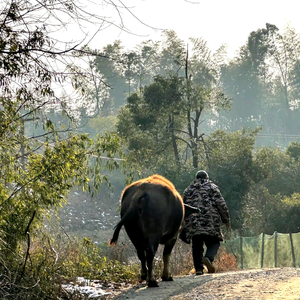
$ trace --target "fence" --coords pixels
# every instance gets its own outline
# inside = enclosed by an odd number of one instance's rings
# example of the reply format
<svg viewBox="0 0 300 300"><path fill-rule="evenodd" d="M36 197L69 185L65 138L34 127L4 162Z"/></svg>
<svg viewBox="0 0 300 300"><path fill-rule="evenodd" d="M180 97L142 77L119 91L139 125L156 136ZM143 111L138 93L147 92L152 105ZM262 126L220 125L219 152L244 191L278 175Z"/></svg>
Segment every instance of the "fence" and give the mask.
<svg viewBox="0 0 300 300"><path fill-rule="evenodd" d="M240 237L227 241L223 245L228 253L232 253L237 259L238 266L242 269L264 268L281 267L300 267L300 233L281 234L274 231L273 235L260 234L259 236L251 237Z"/></svg>

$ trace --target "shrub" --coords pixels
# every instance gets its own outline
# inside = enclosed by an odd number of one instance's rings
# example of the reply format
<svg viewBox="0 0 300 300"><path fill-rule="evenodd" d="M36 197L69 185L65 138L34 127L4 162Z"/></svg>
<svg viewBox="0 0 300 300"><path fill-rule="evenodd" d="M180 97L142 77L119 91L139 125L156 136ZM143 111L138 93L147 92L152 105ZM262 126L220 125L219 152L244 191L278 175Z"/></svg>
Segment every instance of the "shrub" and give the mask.
<svg viewBox="0 0 300 300"><path fill-rule="evenodd" d="M233 254L229 253L227 253L223 247L220 247L219 251L217 255L214 263L216 267L217 271L217 272L221 272L238 270L237 261Z"/></svg>
<svg viewBox="0 0 300 300"><path fill-rule="evenodd" d="M90 239L86 238L79 240L75 238L71 239L66 236L61 236L57 235L54 240L49 234L39 232L38 236L31 240L30 244L24 243L18 248L18 252L11 252L9 256L3 256L0 250L0 299L11 300L28 300L61 299L65 297L63 289L61 287L62 283L66 283L71 281L75 281L76 277L84 277L87 279L96 279L102 282L114 282L137 283L139 278L139 266L135 264L129 266L116 260L111 260L104 256L101 249L94 245Z"/></svg>

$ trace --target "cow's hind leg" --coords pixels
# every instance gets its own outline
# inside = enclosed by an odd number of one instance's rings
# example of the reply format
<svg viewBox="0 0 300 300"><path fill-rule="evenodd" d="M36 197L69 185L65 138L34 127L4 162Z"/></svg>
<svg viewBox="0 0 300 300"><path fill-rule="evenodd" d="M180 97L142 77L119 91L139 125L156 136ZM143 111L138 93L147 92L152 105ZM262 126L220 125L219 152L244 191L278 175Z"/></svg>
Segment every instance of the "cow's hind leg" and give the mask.
<svg viewBox="0 0 300 300"><path fill-rule="evenodd" d="M141 282L147 279L147 274L146 259L145 250L141 247L136 247L138 258L140 259L141 263L141 279L140 283Z"/></svg>
<svg viewBox="0 0 300 300"><path fill-rule="evenodd" d="M164 270L163 268L162 280L165 281L173 281L173 279L171 275L170 274L169 269L169 265L170 257L171 253L176 241L176 239L172 239L172 240L167 242L165 245L163 254Z"/></svg>
<svg viewBox="0 0 300 300"><path fill-rule="evenodd" d="M156 280L155 279L153 269L153 263L154 257L156 253L158 246L159 243L157 241L149 239L149 246L146 252L147 263L148 269L148 287L157 287L159 286Z"/></svg>

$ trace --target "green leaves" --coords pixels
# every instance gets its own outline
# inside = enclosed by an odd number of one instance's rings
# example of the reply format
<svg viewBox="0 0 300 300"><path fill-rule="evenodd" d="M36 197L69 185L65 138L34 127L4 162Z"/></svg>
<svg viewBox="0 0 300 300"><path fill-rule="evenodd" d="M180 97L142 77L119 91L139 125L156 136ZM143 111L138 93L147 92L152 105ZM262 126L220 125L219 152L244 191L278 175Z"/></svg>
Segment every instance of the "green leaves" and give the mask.
<svg viewBox="0 0 300 300"><path fill-rule="evenodd" d="M94 193L99 189L101 181L107 181L107 177L102 173L105 167L112 169L120 167L118 161L114 160L115 155L122 155L120 150L119 139L115 136L107 134L99 137L94 141L84 134L75 134L76 126L66 104L71 98L67 96L59 96L58 83L66 83L67 74L65 70L59 69L63 61L68 60L74 49L67 44L63 44L63 50L59 50L59 42L52 40L48 34L50 25L42 21L55 14L56 6L46 2L42 6L27 4L23 0L6 4L0 14L0 83L0 219L0 238L6 246L2 247L14 251L27 236L28 231L31 235L52 209L59 209L67 200L68 193L72 187L79 186L87 191L92 189ZM73 8L60 6L59 12L78 17ZM103 156L107 162L103 164ZM42 18L37 20L36 15Z"/></svg>
<svg viewBox="0 0 300 300"><path fill-rule="evenodd" d="M275 231L285 233L298 231L299 225L299 198L300 188L299 184L300 180L300 166L299 161L296 161L293 156L297 154L297 143L291 143L286 150L265 147L258 150L254 156L254 172L253 176L254 182L245 198L246 202L243 211L245 212L244 221L248 231L251 227L256 228L255 235L260 232L271 233ZM296 152L289 152L292 148ZM257 216L250 216L254 213ZM250 222L255 219L254 223Z"/></svg>
<svg viewBox="0 0 300 300"><path fill-rule="evenodd" d="M286 152L291 158L295 159L295 160L298 164L300 160L300 142L291 142L288 146L286 150Z"/></svg>
<svg viewBox="0 0 300 300"><path fill-rule="evenodd" d="M227 64L222 66L221 77L222 85L226 93L233 99L231 112L225 114L221 113L227 120L227 127L236 130L244 126L253 127L263 125L263 133L268 135L281 133L292 134L299 132L299 100L300 87L299 82L299 74L300 35L290 25L281 31L274 25L266 23L266 28L261 28L251 32L246 43L240 50L239 54ZM275 144L269 135L269 142Z"/></svg>

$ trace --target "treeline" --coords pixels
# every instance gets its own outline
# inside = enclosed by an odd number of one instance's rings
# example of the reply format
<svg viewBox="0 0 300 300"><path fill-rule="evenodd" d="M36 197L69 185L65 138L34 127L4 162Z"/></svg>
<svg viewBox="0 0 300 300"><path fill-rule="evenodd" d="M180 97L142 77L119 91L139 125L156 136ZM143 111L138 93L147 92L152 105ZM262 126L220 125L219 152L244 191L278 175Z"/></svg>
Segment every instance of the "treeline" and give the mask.
<svg viewBox="0 0 300 300"><path fill-rule="evenodd" d="M231 211L233 229L244 235L277 232L299 232L299 182L300 177L299 158L300 145L297 141L300 125L299 95L300 97L299 48L300 36L293 28L288 27L281 33L274 25L266 24L266 28L253 31L234 59L228 60L224 46L214 53L210 51L203 39L191 39L187 47L174 31L164 31L161 41L146 41L129 52L124 52L120 40L96 52L99 56L90 61L89 66L93 72L98 74L107 85L96 85L77 76L75 82L88 97L91 104L84 115L93 115L97 111L98 116L89 123L91 130L97 130L103 119L108 123L116 126L116 131L122 141L127 153L127 160L133 171L132 175L143 176L155 173L161 174L172 180L181 193L193 179L197 169L206 169L222 191ZM282 143L275 136L280 134L294 136L294 141ZM263 134L271 137L267 143L259 145L256 137ZM103 101L96 101L100 93L107 93ZM105 57L111 58L108 62Z"/></svg>
<svg viewBox="0 0 300 300"><path fill-rule="evenodd" d="M208 49L205 41L200 38L191 38L188 46L172 31L164 31L161 41L146 41L129 51L124 51L121 41L117 41L113 44L96 51L99 57L90 61L90 69L102 79L98 82L88 82L75 78L77 86L82 86L89 97L88 115L100 109L102 115L116 114L119 107L125 104L127 97L136 92L143 93L143 89L154 82L155 77L160 76L166 79L177 78L184 81L183 85L189 85L190 102L195 94L210 104L221 93L225 94L228 99L220 99L217 107L213 110L214 116L208 116L214 123L209 125L211 130L219 128L231 131L238 130L244 127L251 127L262 126L261 133L270 137L275 134L292 135L299 135L299 104L300 80L299 63L300 41L299 34L289 25L282 32L274 25L266 24L266 28L259 29L250 33L246 44L241 47L233 59L228 60L226 53L226 47L222 46L214 53ZM271 137L267 144L277 146ZM202 88L202 94L194 90ZM92 111L91 102L95 106ZM210 94L213 90L215 95Z"/></svg>
<svg viewBox="0 0 300 300"><path fill-rule="evenodd" d="M65 277L77 277L84 268L88 275L94 265L93 275L103 279L106 261L86 239L79 246L65 233L70 244L54 239L45 227L45 220L66 203L71 189L75 187L95 195L112 170L125 171L130 179L157 173L165 176L173 182L180 192L192 181L197 169L206 169L212 178L220 187L230 207L233 229L243 234L269 233L275 231L299 231L299 142L294 142L283 148L255 148L255 139L258 133L275 134L282 132L292 135L299 133L299 36L291 27L281 34L273 24L250 34L247 44L240 49L239 56L227 62L225 47L221 47L216 53L212 53L201 38L192 40L187 47L173 31L166 31L161 42L147 41L125 53L120 41L96 51L53 38L57 29L66 27L63 16L78 23L86 21L100 25L107 21L81 9L76 1L31 2L20 0L1 4L0 21L0 209L0 297L4 299L56 299L66 297L60 286ZM88 61L88 69L82 69L83 61ZM76 92L70 91L71 82Z"/></svg>

